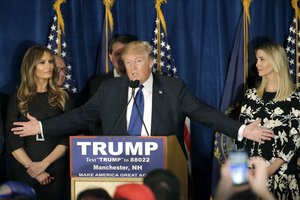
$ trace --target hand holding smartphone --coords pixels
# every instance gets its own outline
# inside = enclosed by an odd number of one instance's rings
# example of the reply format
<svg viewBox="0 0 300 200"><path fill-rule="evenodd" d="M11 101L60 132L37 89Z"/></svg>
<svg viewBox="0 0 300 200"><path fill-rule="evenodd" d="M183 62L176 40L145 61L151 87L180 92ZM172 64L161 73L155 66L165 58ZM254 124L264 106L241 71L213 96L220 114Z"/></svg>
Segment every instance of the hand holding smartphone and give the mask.
<svg viewBox="0 0 300 200"><path fill-rule="evenodd" d="M247 166L248 158L248 154L244 151L235 151L233 152L229 152L229 156L230 168L230 173L231 179L234 185L240 185L247 184L248 182L248 164Z"/></svg>

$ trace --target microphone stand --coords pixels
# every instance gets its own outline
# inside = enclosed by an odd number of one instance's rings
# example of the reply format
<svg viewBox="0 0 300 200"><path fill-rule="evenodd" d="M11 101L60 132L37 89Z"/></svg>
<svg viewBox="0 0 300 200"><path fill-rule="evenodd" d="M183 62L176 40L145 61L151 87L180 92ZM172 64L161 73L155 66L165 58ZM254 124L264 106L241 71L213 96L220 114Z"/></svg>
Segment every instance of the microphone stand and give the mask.
<svg viewBox="0 0 300 200"><path fill-rule="evenodd" d="M111 130L109 134L110 135L112 135L113 132L119 123L121 119L121 118L124 114L128 106L132 99L134 99L135 90L138 86L140 82L137 80L133 81L129 81L129 87L133 88L132 89L132 93L130 98L125 107L118 118L115 124ZM140 112L139 109L138 112Z"/></svg>

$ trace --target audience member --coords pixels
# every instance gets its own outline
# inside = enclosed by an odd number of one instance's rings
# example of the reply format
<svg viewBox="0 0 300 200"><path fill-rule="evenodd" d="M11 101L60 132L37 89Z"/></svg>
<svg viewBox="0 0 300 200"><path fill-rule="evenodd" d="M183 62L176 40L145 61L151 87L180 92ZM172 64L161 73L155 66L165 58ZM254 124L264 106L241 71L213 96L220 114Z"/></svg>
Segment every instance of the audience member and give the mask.
<svg viewBox="0 0 300 200"><path fill-rule="evenodd" d="M152 171L147 174L143 181L145 185L147 185L153 192L155 196L156 200L171 200L169 199L176 200L181 200L182 198L180 185L181 185L179 180L178 179L171 171L163 169L157 169Z"/></svg>
<svg viewBox="0 0 300 200"><path fill-rule="evenodd" d="M34 137L20 138L13 134L9 131L14 121L27 121L26 114L33 113L40 120L58 115L73 107L67 93L57 85L58 73L54 63L54 56L50 50L45 47L39 46L32 46L26 53L23 59L21 67L21 83L16 93L11 96L8 103L7 122L7 147L12 156L9 170L10 180L23 182L34 188L37 194L37 199L45 200L50 199L67 199L66 195L69 194L68 188L69 186L67 158L68 138L51 138L46 136L53 134L52 132L42 133Z"/></svg>
<svg viewBox="0 0 300 200"><path fill-rule="evenodd" d="M268 164L267 167L269 179L268 184L270 190L277 199L299 199L299 187L297 183L297 170L295 153L300 144L300 137L299 130L300 122L299 118L300 108L300 93L295 88L289 72L289 64L285 50L281 45L273 43L265 43L256 49L256 55L257 61L256 66L258 71L258 75L262 78L261 83L255 88L247 89L243 102L239 121L245 124L249 124L257 119L262 119L261 125L266 128L273 130L275 135L274 140L266 141L263 144L256 141L244 140L244 146L250 157L259 156L265 159Z"/></svg>
<svg viewBox="0 0 300 200"><path fill-rule="evenodd" d="M33 188L21 182L9 181L6 182L0 185L0 199L13 200L32 200L36 198L36 194Z"/></svg>
<svg viewBox="0 0 300 200"><path fill-rule="evenodd" d="M273 196L268 190L267 184L268 180L268 177L265 160L259 157L253 157L250 161L249 165L255 168L254 174L249 171L248 179L249 183L246 185L241 185L237 186L233 184L230 174L230 163L228 159L221 169L221 178L219 181L217 189L216 194L215 200L223 200L242 199L251 200L249 199L257 200L259 196L260 200L276 200ZM247 189L251 188L252 193ZM257 196L253 196L254 192ZM243 194L247 191L246 195Z"/></svg>
<svg viewBox="0 0 300 200"><path fill-rule="evenodd" d="M129 184L124 184L117 187L114 196L114 200L156 200L154 195L150 188L147 186L143 184L131 183L127 183Z"/></svg>
<svg viewBox="0 0 300 200"><path fill-rule="evenodd" d="M83 191L78 194L77 200L112 200L112 198L105 189L101 188L95 188L93 189L87 189Z"/></svg>
<svg viewBox="0 0 300 200"><path fill-rule="evenodd" d="M187 115L191 119L202 123L233 138L243 137L263 143L260 139L269 140L273 137L272 131L258 126L259 120L252 123L246 126L228 117L222 113L191 94L182 80L175 78L164 76L160 76L152 73L152 67L154 62L152 54L152 47L147 41L136 41L127 44L123 50L122 57L125 62L127 76L111 79L102 83L96 93L82 106L69 112L57 117L50 118L40 121L29 114L27 116L30 121L24 122L14 122L15 127L10 130L16 135L21 137L40 134L42 130L44 134L52 133L52 137L70 133L79 129L83 129L92 122L101 121L103 133L107 135L125 135L130 134L148 136L176 135L184 150L183 137L184 122ZM145 95L144 108L145 108L143 116L144 126L141 125L141 119L136 116L136 120L140 122L135 124L130 124L131 110L137 107L137 103L133 105L133 101L128 102L131 98L132 94L139 91L141 99ZM130 81L138 80L141 84L141 88L135 89L129 87ZM131 130L127 131L130 127L137 130L137 133Z"/></svg>

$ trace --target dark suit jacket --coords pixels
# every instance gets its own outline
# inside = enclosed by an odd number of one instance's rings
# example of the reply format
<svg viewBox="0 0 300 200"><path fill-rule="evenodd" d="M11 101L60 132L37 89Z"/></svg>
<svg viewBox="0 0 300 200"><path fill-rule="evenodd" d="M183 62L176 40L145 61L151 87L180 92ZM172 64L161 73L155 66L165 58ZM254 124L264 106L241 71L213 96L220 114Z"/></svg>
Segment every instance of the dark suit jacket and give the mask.
<svg viewBox="0 0 300 200"><path fill-rule="evenodd" d="M106 74L98 75L90 80L88 86L89 84L89 98L93 96L97 91L102 82L103 82L109 79L114 78L114 70L110 71ZM97 122L89 124L89 131L88 135L103 135L102 128L102 126L101 121L97 121ZM87 136L87 133L86 134Z"/></svg>
<svg viewBox="0 0 300 200"><path fill-rule="evenodd" d="M153 136L176 135L183 148L183 133L185 117L188 116L191 120L195 120L204 124L233 138L237 137L238 130L241 124L231 119L191 94L188 90L184 82L179 79L170 77L153 75L153 100L152 111L151 134ZM83 128L88 124L96 121L101 120L104 135L127 135L126 112L123 112L126 107L128 96L128 88L129 80L127 76L125 77L110 79L102 83L97 91L85 104L78 108L59 116L42 122L44 131L50 131L58 134L69 134L78 129ZM117 120L123 111L122 117L116 126Z"/></svg>
<svg viewBox="0 0 300 200"><path fill-rule="evenodd" d="M89 97L93 96L93 94L95 94L98 88L102 82L108 79L113 78L114 78L114 71L112 71L114 70L110 71L106 74L100 75L98 75L94 77L90 80L88 86L89 84Z"/></svg>

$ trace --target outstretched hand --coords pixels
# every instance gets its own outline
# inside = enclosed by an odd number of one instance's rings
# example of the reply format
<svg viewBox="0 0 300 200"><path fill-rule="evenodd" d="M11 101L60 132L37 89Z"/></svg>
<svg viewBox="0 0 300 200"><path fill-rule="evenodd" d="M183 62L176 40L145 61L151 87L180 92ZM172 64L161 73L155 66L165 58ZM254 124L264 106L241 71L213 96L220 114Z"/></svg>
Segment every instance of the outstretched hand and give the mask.
<svg viewBox="0 0 300 200"><path fill-rule="evenodd" d="M248 139L251 140L255 141L261 144L264 144L264 141L267 140L271 140L274 136L274 134L272 130L267 129L260 126L261 124L261 120L259 119L246 126L243 132L243 137Z"/></svg>
<svg viewBox="0 0 300 200"><path fill-rule="evenodd" d="M41 132L38 120L34 117L27 113L27 118L30 120L26 122L15 122L13 123L14 127L10 130L16 135L20 135L18 136L22 137L33 135L36 135L40 133L42 133Z"/></svg>

